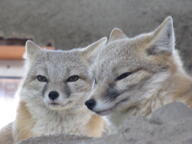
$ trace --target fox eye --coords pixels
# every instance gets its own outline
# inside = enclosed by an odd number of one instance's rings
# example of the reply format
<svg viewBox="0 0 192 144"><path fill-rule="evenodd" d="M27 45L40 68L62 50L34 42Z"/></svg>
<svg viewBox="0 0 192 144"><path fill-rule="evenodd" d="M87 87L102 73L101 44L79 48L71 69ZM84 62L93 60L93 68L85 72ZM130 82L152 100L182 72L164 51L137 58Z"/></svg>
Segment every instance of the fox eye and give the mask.
<svg viewBox="0 0 192 144"><path fill-rule="evenodd" d="M40 75L36 75L38 76L36 77L38 81L43 82L48 82L48 79L44 76Z"/></svg>
<svg viewBox="0 0 192 144"><path fill-rule="evenodd" d="M126 72L118 76L115 80L117 81L125 78L132 74L134 72Z"/></svg>
<svg viewBox="0 0 192 144"><path fill-rule="evenodd" d="M70 76L67 80L67 82L74 82L78 80L79 80L80 77L77 75L74 75Z"/></svg>

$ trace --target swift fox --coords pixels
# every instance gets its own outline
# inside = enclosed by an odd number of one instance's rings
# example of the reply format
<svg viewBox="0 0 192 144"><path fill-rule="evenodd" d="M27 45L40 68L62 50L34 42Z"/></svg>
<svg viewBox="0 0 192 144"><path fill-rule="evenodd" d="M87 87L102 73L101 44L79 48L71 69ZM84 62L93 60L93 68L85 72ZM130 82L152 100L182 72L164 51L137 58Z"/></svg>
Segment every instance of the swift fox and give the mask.
<svg viewBox="0 0 192 144"><path fill-rule="evenodd" d="M87 98L86 96L88 91L91 87L91 81L88 76L88 60L90 61L94 54L97 48L102 47L106 42L108 38L103 38L85 48L66 51L60 51L46 50L42 49L37 45L31 41L26 41L26 58L27 56L26 67L27 71L18 93L20 100L17 112L16 120L14 122L12 126L13 135L13 139L15 143L28 138L36 136L48 135L63 134L94 137L101 137L107 122L101 117L88 110L84 103Z"/></svg>
<svg viewBox="0 0 192 144"><path fill-rule="evenodd" d="M163 22L163 23L152 32L139 35L129 39L120 29L114 28L111 33L108 44L100 51L94 63L90 68L90 73L94 81L90 95L90 99L85 103L88 108L98 114L103 115L111 114L112 121L117 120L128 115L136 115L149 116L151 112L168 103L175 101L180 101L186 104L190 107L192 107L192 78L187 75L183 69L181 61L175 48L175 38L172 17L168 16Z"/></svg>

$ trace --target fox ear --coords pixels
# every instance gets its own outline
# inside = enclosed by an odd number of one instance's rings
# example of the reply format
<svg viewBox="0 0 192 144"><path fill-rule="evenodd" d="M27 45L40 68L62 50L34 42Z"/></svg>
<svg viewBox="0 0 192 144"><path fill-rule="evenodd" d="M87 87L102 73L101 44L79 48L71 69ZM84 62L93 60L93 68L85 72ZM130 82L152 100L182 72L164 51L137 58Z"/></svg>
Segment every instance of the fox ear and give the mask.
<svg viewBox="0 0 192 144"><path fill-rule="evenodd" d="M153 32L152 33L152 39L150 44L150 48L147 50L148 54L152 55L165 53L166 54L172 54L172 52L175 46L175 37L173 25L173 20L171 16L168 16L157 29Z"/></svg>
<svg viewBox="0 0 192 144"><path fill-rule="evenodd" d="M41 50L41 48L36 44L32 41L31 40L27 40L26 44L25 45L25 51L26 51L24 55L25 58L27 58L31 59L35 57Z"/></svg>
<svg viewBox="0 0 192 144"><path fill-rule="evenodd" d="M97 54L100 49L100 48L104 47L107 41L107 37L104 37L100 39L93 43L89 45L85 48L83 48L83 53L82 53L84 58L88 61L92 61L92 60Z"/></svg>
<svg viewBox="0 0 192 144"><path fill-rule="evenodd" d="M113 28L110 34L109 41L109 42L112 41L124 38L127 38L127 35L119 28Z"/></svg>

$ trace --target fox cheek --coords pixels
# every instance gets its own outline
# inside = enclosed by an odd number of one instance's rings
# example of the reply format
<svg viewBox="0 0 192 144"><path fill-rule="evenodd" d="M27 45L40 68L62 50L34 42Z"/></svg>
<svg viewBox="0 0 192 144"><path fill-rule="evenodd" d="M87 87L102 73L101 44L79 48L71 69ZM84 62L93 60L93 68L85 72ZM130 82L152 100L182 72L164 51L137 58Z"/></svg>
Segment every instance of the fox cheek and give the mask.
<svg viewBox="0 0 192 144"><path fill-rule="evenodd" d="M105 97L109 100L112 101L116 99L120 94L120 92L114 88L110 88L110 86L107 90Z"/></svg>
<svg viewBox="0 0 192 144"><path fill-rule="evenodd" d="M47 84L45 84L42 90L42 96L45 97L46 96L46 92L48 87Z"/></svg>
<svg viewBox="0 0 192 144"><path fill-rule="evenodd" d="M69 98L71 94L71 90L69 86L67 85L65 85L64 88L64 92L67 98Z"/></svg>

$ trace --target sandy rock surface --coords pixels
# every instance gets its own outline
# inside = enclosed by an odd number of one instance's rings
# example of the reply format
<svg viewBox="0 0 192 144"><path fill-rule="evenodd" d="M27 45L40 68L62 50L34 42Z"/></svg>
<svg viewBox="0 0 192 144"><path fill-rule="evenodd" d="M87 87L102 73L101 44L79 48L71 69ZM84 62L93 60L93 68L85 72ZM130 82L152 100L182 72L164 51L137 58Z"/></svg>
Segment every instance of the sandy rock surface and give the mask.
<svg viewBox="0 0 192 144"><path fill-rule="evenodd" d="M64 136L62 135L58 136L54 136L34 138L28 140L21 143L22 144L127 144L125 143L132 144L192 144L192 110L183 104L179 103L173 103L165 106L159 109L153 113L150 119L148 119L141 117L131 117L124 121L122 125L119 128L119 133L114 135L108 136L98 139L83 138L70 136Z"/></svg>

